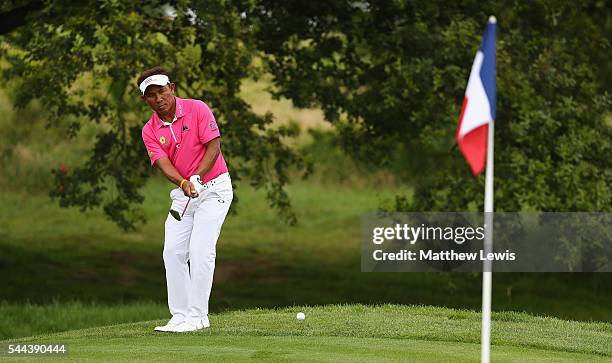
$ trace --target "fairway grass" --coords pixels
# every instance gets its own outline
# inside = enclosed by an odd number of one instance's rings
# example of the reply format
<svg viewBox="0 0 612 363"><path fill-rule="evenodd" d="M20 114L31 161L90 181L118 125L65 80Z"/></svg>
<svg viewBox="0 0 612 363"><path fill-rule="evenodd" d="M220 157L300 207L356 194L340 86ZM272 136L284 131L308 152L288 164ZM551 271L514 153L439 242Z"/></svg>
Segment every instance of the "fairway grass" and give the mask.
<svg viewBox="0 0 612 363"><path fill-rule="evenodd" d="M252 359L266 361L437 361L469 362L477 361L479 356L480 314L472 311L420 306L385 305L370 307L362 305L330 305L315 307L295 307L279 309L256 309L235 311L211 315L211 328L200 332L183 334L156 333L151 329L164 321L151 321L69 331L55 334L2 341L4 347L9 343L62 343L69 345L69 355L59 358L73 360L172 361L194 359L212 361ZM585 362L610 361L612 357L612 324L566 321L554 318L534 317L526 313L493 313L492 355L493 361L548 361ZM307 313L304 321L295 320L295 314L300 311Z"/></svg>

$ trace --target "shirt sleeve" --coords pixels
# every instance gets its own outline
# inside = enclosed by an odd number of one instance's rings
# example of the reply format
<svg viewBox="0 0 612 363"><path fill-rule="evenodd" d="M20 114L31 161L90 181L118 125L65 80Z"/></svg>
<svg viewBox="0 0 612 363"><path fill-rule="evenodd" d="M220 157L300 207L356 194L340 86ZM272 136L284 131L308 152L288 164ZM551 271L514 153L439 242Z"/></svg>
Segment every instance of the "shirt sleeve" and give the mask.
<svg viewBox="0 0 612 363"><path fill-rule="evenodd" d="M152 166L156 161L162 157L167 157L166 152L162 148L158 141L156 139L152 131L148 125L142 129L142 135L143 141L147 150L148 155L150 160Z"/></svg>
<svg viewBox="0 0 612 363"><path fill-rule="evenodd" d="M213 114L209 107L203 102L198 102L198 133L199 139L202 144L205 144L214 139L220 137L220 132L217 124Z"/></svg>

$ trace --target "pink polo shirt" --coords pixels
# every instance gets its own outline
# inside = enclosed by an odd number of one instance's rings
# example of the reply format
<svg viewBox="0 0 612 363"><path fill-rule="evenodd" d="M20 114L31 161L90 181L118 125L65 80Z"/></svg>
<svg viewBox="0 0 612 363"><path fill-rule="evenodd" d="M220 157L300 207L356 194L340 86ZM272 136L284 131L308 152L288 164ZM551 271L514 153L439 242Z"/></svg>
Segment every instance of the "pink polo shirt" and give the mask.
<svg viewBox="0 0 612 363"><path fill-rule="evenodd" d="M200 100L188 99L183 99L176 97L176 120L170 125L165 125L155 112L142 129L142 137L152 165L161 157L168 157L171 162L180 174L186 179L195 174L200 165L207 148L204 144L220 136L220 132L213 114L207 105ZM213 166L202 179L205 183L228 171L224 157L220 154Z"/></svg>

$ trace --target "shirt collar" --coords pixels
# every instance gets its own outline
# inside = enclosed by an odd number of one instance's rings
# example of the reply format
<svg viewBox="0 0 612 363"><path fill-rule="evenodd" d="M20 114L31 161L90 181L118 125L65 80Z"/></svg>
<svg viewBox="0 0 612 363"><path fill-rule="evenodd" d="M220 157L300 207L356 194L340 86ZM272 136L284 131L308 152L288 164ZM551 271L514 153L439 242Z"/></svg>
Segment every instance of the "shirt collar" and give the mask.
<svg viewBox="0 0 612 363"><path fill-rule="evenodd" d="M184 116L187 112L186 108L184 104L184 100L178 97L175 97L176 106L175 111L175 119L173 122ZM153 117L154 123L158 125L157 126L158 129L164 126L164 122L163 121L156 112L154 112Z"/></svg>

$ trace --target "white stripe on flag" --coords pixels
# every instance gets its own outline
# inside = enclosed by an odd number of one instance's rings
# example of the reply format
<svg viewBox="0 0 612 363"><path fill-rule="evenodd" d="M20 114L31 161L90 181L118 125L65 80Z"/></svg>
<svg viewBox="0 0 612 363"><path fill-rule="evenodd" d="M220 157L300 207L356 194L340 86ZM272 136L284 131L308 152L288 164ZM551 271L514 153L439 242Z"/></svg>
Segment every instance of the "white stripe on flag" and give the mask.
<svg viewBox="0 0 612 363"><path fill-rule="evenodd" d="M479 50L476 54L469 78L465 96L467 100L466 108L463 115L459 132L459 139L461 139L469 132L479 127L492 121L491 112L491 107L480 76L480 73L484 57L483 53Z"/></svg>

